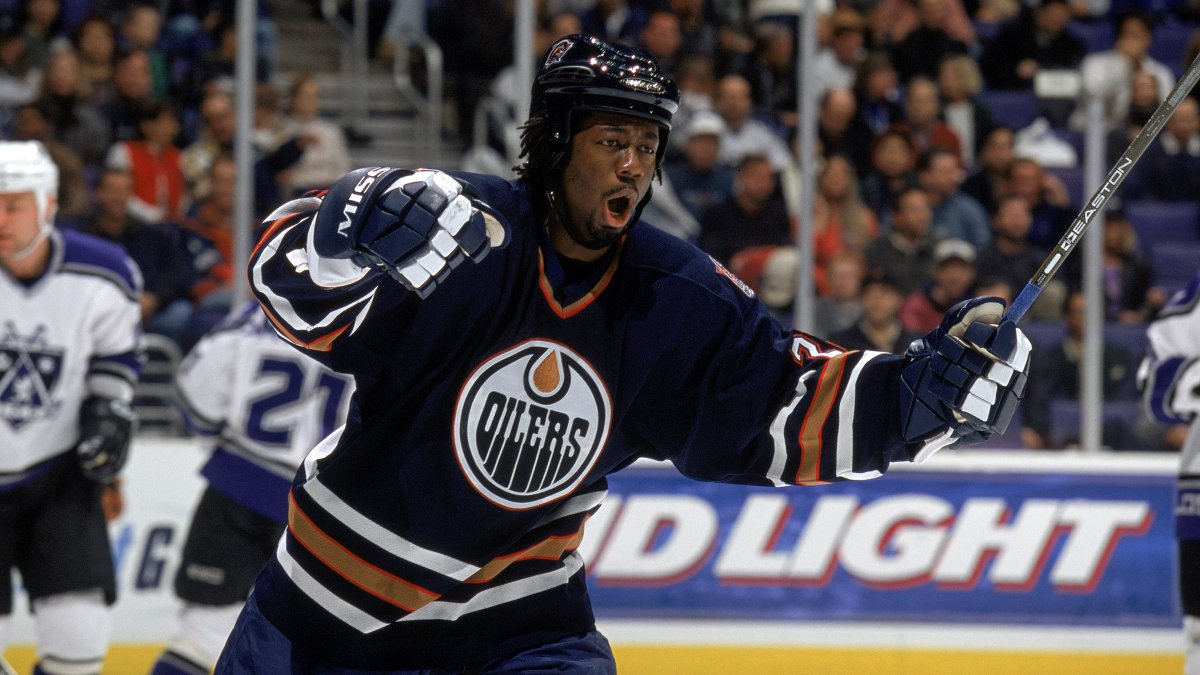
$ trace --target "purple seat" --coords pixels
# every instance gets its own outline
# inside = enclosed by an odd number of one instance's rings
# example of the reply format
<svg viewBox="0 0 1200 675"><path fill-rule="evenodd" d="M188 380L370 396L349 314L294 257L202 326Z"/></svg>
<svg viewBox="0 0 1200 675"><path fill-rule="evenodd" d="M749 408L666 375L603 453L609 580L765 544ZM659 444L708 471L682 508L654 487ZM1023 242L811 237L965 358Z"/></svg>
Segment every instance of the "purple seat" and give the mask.
<svg viewBox="0 0 1200 675"><path fill-rule="evenodd" d="M1175 202L1131 201L1126 204L1125 211L1138 234L1141 250L1149 254L1156 244L1164 242L1173 243L1200 242L1200 202Z"/></svg>

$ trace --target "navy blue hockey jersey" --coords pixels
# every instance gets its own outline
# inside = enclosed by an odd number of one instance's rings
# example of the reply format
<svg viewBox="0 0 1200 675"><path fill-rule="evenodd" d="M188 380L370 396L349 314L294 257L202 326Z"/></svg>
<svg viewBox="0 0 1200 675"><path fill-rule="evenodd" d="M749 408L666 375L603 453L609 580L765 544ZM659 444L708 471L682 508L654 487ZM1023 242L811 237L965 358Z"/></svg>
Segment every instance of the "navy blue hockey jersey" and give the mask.
<svg viewBox="0 0 1200 675"><path fill-rule="evenodd" d="M316 256L309 231L338 223L313 221L318 198L301 199L282 208L251 257L251 286L278 332L306 353L357 380L356 409L346 427L311 453L292 485L288 531L257 585L256 598L265 614L289 637L333 663L372 670L474 664L594 625L578 548L586 521L605 497L607 475L642 457L670 460L687 476L705 480L782 486L874 477L910 455L898 433L897 381L903 358L878 353L852 352L780 326L745 285L697 248L638 223L602 261L586 266L560 260L551 248L523 183L457 173L476 205L504 225L506 241L479 264L463 263L423 302L384 274Z"/></svg>

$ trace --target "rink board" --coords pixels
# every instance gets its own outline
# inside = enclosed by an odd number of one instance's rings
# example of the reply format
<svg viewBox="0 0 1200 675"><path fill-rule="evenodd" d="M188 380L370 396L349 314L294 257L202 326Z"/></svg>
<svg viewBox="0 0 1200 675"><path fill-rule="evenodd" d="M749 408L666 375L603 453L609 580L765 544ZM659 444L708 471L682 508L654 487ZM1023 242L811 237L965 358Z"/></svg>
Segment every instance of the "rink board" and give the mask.
<svg viewBox="0 0 1200 675"><path fill-rule="evenodd" d="M642 463L611 478L609 501L589 523L582 552L588 561L592 595L600 625L613 641L623 672L735 672L756 663L766 672L789 672L783 664L837 664L836 672L867 672L959 672L968 665L977 672L1173 672L1181 661L1172 515L1174 456L1131 455L1090 458L1012 452L942 455L926 466L895 470L884 479L783 490L699 483L682 478L668 467ZM178 606L170 591L190 513L203 486L197 471L205 456L191 441L138 439L126 477L126 513L111 525L120 597L115 609L115 648L106 673L139 672L165 639ZM8 655L18 666L29 658L32 628L19 592Z"/></svg>

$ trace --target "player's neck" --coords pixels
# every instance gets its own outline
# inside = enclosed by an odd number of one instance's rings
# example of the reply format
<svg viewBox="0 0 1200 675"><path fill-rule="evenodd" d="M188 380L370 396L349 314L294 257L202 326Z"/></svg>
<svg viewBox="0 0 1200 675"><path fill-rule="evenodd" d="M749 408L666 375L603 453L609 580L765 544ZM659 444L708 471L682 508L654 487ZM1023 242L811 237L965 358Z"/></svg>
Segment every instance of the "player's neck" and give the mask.
<svg viewBox="0 0 1200 675"><path fill-rule="evenodd" d="M32 251L20 257L12 256L0 256L0 263L12 277L24 281L36 279L44 273L48 265L51 245L48 238L38 243Z"/></svg>

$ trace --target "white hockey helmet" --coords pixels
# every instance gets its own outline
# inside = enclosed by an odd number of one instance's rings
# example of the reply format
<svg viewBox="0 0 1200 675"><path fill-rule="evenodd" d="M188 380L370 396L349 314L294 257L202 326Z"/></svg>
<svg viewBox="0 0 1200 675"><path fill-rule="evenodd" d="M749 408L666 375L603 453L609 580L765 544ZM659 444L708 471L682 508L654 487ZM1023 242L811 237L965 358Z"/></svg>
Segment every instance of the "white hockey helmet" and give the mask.
<svg viewBox="0 0 1200 675"><path fill-rule="evenodd" d="M0 193L33 192L37 206L40 235L16 256L22 257L33 250L49 233L53 226L55 207L48 207L48 198L57 197L58 183L58 168L43 145L36 141L0 141Z"/></svg>

